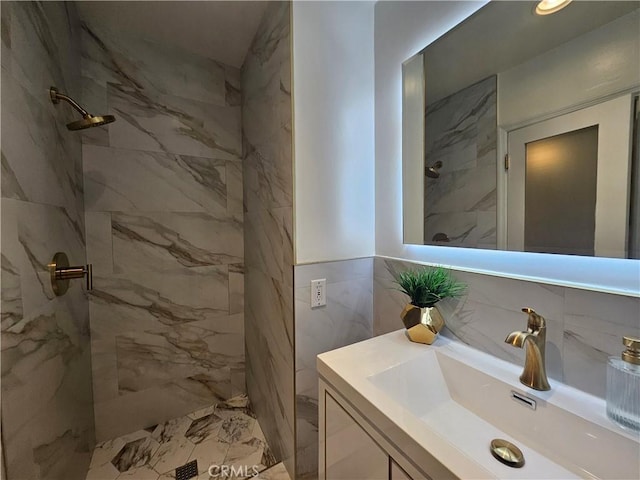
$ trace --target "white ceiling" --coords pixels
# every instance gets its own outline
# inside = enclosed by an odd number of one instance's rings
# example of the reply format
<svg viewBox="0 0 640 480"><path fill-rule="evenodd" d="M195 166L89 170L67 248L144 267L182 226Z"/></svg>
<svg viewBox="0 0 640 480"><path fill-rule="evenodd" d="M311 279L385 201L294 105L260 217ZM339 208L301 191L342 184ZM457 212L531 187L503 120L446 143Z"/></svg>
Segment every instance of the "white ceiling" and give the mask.
<svg viewBox="0 0 640 480"><path fill-rule="evenodd" d="M77 1L80 18L86 23L130 36L136 35L163 45L177 46L206 57L237 67L241 67L268 2L264 1Z"/></svg>

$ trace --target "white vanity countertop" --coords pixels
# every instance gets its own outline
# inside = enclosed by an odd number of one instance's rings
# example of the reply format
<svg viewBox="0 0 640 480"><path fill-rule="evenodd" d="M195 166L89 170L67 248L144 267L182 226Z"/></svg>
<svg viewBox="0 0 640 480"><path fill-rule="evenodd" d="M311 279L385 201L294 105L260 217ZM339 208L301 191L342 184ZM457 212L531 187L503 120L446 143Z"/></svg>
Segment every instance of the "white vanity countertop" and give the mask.
<svg viewBox="0 0 640 480"><path fill-rule="evenodd" d="M402 329L388 334L319 355L317 365L320 376L338 392L422 472L433 471L433 457L458 478L467 479L491 478L528 479L553 479L598 478L583 468L565 468L514 438L453 400L446 399L433 411L423 407L419 398L411 399L412 406L404 405L376 385L371 377L404 364L413 370L425 371L425 389L429 386L428 361L422 360L431 358L439 370L436 358L424 353L440 351L481 371L488 369L509 387L536 398L542 404L562 403L569 406L573 414L593 424L600 425L609 433L637 442L637 438L612 425L604 413L604 401L580 392L579 403L574 399L572 388L551 380L552 391L539 393L517 382L522 368L508 363L441 336L430 346L410 342ZM502 464L493 458L489 450L490 440L500 438L513 442L522 450L526 461L524 467L517 469ZM494 402L490 399L492 386L487 391L478 390L478 395L486 396L486 402ZM520 416L512 416L503 421L520 422ZM391 383L398 382L394 369ZM554 434L561 436L562 426ZM598 456L607 452L592 452ZM631 449L638 444L631 442Z"/></svg>

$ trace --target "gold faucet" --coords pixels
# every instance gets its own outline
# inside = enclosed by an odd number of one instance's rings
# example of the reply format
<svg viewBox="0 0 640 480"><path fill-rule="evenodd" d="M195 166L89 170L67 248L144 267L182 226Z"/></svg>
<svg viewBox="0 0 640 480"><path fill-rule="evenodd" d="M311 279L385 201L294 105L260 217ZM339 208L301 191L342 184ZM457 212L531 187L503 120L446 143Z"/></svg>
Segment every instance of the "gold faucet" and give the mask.
<svg viewBox="0 0 640 480"><path fill-rule="evenodd" d="M550 386L547 379L545 364L546 320L531 308L527 307L522 309L523 312L528 314L527 332L516 331L509 334L505 340L505 342L519 348L525 348L525 361L524 370L520 378L520 382L534 389L543 391L550 390Z"/></svg>

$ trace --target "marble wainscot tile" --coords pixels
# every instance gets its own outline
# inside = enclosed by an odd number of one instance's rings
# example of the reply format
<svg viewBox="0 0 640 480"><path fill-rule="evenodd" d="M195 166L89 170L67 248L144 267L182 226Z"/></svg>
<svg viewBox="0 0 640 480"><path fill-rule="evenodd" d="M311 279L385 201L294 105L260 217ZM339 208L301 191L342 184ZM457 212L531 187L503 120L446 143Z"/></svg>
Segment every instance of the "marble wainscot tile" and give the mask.
<svg viewBox="0 0 640 480"><path fill-rule="evenodd" d="M162 275L150 275L145 272L105 276L94 276L94 288L90 296L90 300L92 335L117 335L129 331L161 331L166 327L199 320L206 320L228 315L228 275L226 266L213 266L188 269L178 272L167 272Z"/></svg>
<svg viewBox="0 0 640 480"><path fill-rule="evenodd" d="M187 156L85 145L83 149L84 172L86 196L86 208L90 211L146 211L209 212L219 215L227 212L226 161ZM241 180L237 178L237 168L230 187L236 188ZM144 189L139 188L141 184L145 185ZM238 195L233 191L232 196Z"/></svg>
<svg viewBox="0 0 640 480"><path fill-rule="evenodd" d="M392 272L396 272L417 267L417 265L409 262L400 262L392 260L374 257L374 275L373 280L374 296L374 319L373 330L374 336L385 334L399 329L404 327L400 318L400 314L408 301L408 297L397 289L398 287L393 280Z"/></svg>
<svg viewBox="0 0 640 480"><path fill-rule="evenodd" d="M565 293L564 369L564 377L567 384L600 397L604 398L606 393L606 366L609 355L619 357L623 350L622 337L626 335L640 338L640 298L566 288Z"/></svg>
<svg viewBox="0 0 640 480"><path fill-rule="evenodd" d="M317 476L318 396L317 386L318 378L315 362L317 354L370 338L373 334L373 293L372 288L373 258L365 258L356 260L299 266L295 268L296 368L296 477L311 478ZM327 278L327 307L310 309L310 280L317 278Z"/></svg>
<svg viewBox="0 0 640 480"><path fill-rule="evenodd" d="M526 329L527 316L520 310L524 307L532 307L547 320L547 372L550 378L562 381L564 316L563 309L565 288L499 277L455 271L453 276L468 285L468 294L460 299L447 299L437 304L445 319L446 327L442 335L454 337L473 347L518 365L524 365L524 349L519 349L505 343L506 336L513 331ZM376 319L383 325L393 316L398 319L397 326L402 329L398 314L407 302L407 296L389 289L395 288L392 278L392 273L409 268L419 268L421 265L387 259L376 259L375 268L375 290Z"/></svg>
<svg viewBox="0 0 640 480"><path fill-rule="evenodd" d="M112 147L139 149L150 151L188 155L229 160L239 159L241 155L241 126L240 107L217 106L194 100L166 95L154 98L137 89L108 83L107 90L109 113L117 116L120 121L110 125L110 143Z"/></svg>
<svg viewBox="0 0 640 480"><path fill-rule="evenodd" d="M217 218L205 213L159 213L127 214L113 213L112 219L114 271L118 273L137 272L148 270L161 271L181 270L185 267L202 267L243 262L243 231L241 214L225 218Z"/></svg>
<svg viewBox="0 0 640 480"><path fill-rule="evenodd" d="M161 95L177 95L183 98L201 101L213 105L230 105L234 103L226 100L234 95L228 90L238 85L236 68L226 66L206 57L198 55L178 47L164 44L160 45L144 39L112 32L95 25L82 24L82 63L83 75L98 80L126 86L134 86L146 94Z"/></svg>

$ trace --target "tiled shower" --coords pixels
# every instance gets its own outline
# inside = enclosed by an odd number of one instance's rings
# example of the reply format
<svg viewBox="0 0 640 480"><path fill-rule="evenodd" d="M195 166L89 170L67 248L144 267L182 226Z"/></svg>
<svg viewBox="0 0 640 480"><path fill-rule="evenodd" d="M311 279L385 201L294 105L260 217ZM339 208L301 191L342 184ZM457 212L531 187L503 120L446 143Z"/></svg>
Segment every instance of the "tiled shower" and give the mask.
<svg viewBox="0 0 640 480"><path fill-rule="evenodd" d="M224 401L251 393L252 406L277 459L293 461L293 296L292 197L289 3L273 2L260 8L265 11L241 69L184 49L106 28L98 21L87 21L75 2L2 2L2 424L3 466L10 479L84 479L95 444L164 424ZM66 295L57 297L51 289L47 264L58 250L67 253L72 264L93 264L93 290L89 292L75 280ZM64 125L77 115L66 105L52 105L47 92L54 85L94 112L116 116L115 124L70 133ZM288 333L279 330L281 316L287 317ZM277 237L279 256L267 250ZM265 310L279 297L281 310ZM245 276L251 290L245 302ZM249 435L241 441L260 441Z"/></svg>

